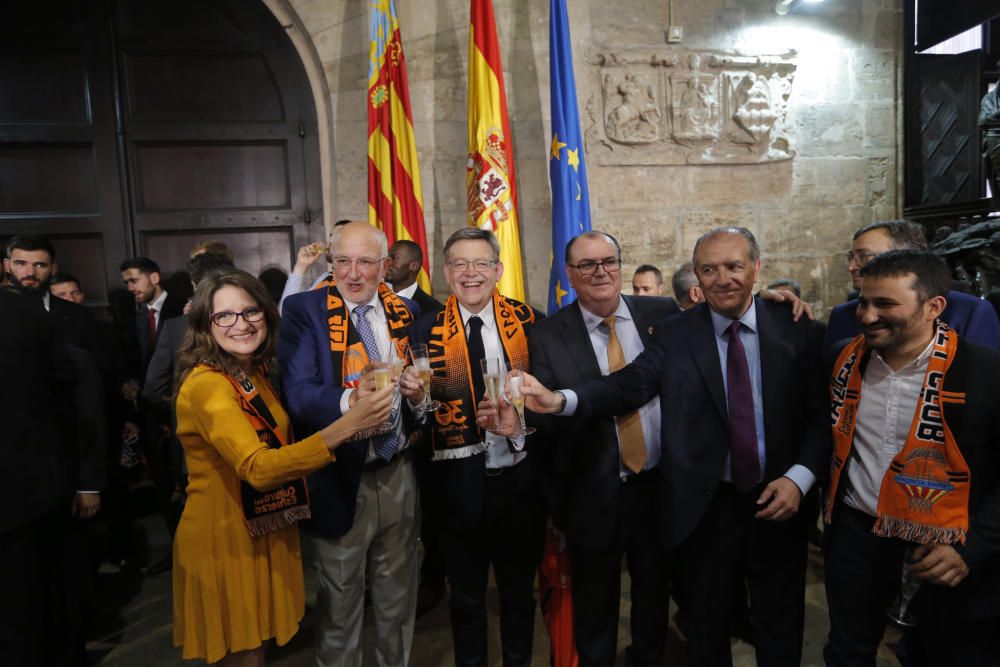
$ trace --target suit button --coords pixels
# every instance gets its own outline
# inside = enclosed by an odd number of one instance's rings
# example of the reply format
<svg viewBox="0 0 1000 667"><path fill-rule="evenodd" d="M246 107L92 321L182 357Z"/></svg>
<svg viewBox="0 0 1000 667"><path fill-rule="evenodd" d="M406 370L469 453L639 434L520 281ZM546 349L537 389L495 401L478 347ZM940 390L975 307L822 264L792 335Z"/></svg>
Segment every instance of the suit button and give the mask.
<svg viewBox="0 0 1000 667"><path fill-rule="evenodd" d="M725 459L725 455L723 454L717 454L716 459L718 461L722 461Z"/></svg>
<svg viewBox="0 0 1000 667"><path fill-rule="evenodd" d="M711 496L713 493L713 487L706 487L705 492L707 496Z"/></svg>

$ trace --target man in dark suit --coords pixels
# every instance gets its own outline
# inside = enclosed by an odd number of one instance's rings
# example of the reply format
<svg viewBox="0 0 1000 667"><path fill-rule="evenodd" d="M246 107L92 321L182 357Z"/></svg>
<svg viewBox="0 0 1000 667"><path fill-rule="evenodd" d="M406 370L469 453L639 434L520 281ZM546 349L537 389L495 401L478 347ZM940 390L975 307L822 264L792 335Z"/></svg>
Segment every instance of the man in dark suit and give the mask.
<svg viewBox="0 0 1000 667"><path fill-rule="evenodd" d="M401 296L415 301L421 307L421 313L425 315L436 312L442 308L443 304L422 290L416 282L423 264L423 253L419 245L412 241L406 240L396 241L390 249L386 266L386 281L390 283L394 291Z"/></svg>
<svg viewBox="0 0 1000 667"><path fill-rule="evenodd" d="M836 445L833 459L825 558L831 634L824 653L827 665L872 665L886 624L886 611L899 591L904 567L919 581L919 589L904 613L914 615L918 626L905 636L908 665L952 664L975 667L996 665L1000 642L996 631L1000 612L1000 453L1000 423L995 401L1000 392L1000 352L970 342L940 324L950 281L948 266L931 252L907 250L882 253L861 269L861 288L857 317L863 331L840 354L831 377L831 419Z"/></svg>
<svg viewBox="0 0 1000 667"><path fill-rule="evenodd" d="M893 250L918 250L928 248L923 230L918 224L904 220L871 223L854 232L851 251L847 253L848 267L854 290L860 289L861 280L860 269L878 255ZM1000 349L1000 321L989 303L974 296L950 289L947 295L947 306L941 318L968 341ZM862 332L855 315L858 305L858 299L853 299L831 309L823 350L828 354L835 344L844 342Z"/></svg>
<svg viewBox="0 0 1000 667"><path fill-rule="evenodd" d="M487 429L476 428L477 404L487 390L481 360L499 360L521 370L528 368L529 355L526 332L538 316L531 307L498 294L496 286L504 271L497 238L489 231L465 226L452 234L444 245L445 276L452 293L443 309L420 318L415 326L415 342L427 343L433 374L431 394L444 405L429 418L433 454L428 470L430 497L445 559L450 592L449 604L456 664L468 667L490 665L487 652L487 589L491 566L499 593L503 664L509 667L530 667L535 614L533 583L542 552L545 516L537 469L537 452L526 448L524 436L510 440Z"/></svg>
<svg viewBox="0 0 1000 667"><path fill-rule="evenodd" d="M327 667L362 663L362 628L366 572L371 585L371 598L375 613L376 652L385 664L407 664L413 635L417 575L418 495L407 425L397 418L387 433L347 443L337 449L336 461L308 478L320 584L317 601L319 616L316 638L316 662ZM373 365L385 366L401 349L419 306L397 296L383 284L386 241L383 233L362 220L335 227L331 235L335 285L291 295L285 302L278 346L286 402L299 438L322 429L351 409L357 399L375 390ZM423 397L415 371L405 370L412 383L399 382L402 395L415 403Z"/></svg>
<svg viewBox="0 0 1000 667"><path fill-rule="evenodd" d="M706 302L663 322L640 357L620 371L562 392L550 392L531 377L524 380L529 409L598 418L629 413L659 394L661 413L661 530L665 545L677 559L690 626L686 644L691 666L732 664L727 630L736 571L746 569L759 665L800 665L803 632L807 525L796 515L803 496L828 466L830 448L820 358L820 341L806 321L794 322L788 308L752 297L752 289L760 270L759 248L751 232L743 228L718 228L703 235L694 246L694 265Z"/></svg>
<svg viewBox="0 0 1000 667"><path fill-rule="evenodd" d="M0 390L0 422L4 431L0 441L0 456L10 472L5 482L8 499L0 509L0 587L4 592L4 602L0 607L0 663L14 665L85 664L81 617L71 607L78 592L64 570L69 559L82 559L75 542L66 541L71 535L71 506L77 486L74 388L78 373L52 321L34 299L0 288L0 376L9 379Z"/></svg>
<svg viewBox="0 0 1000 667"><path fill-rule="evenodd" d="M554 445L556 504L553 512L558 526L568 534L573 577L572 592L575 641L581 667L613 665L616 659L622 558L626 554L632 590L631 624L632 644L626 651L627 665L663 665L664 640L668 623L669 587L665 553L655 530L660 504L660 399L655 397L637 411L646 459L640 465L628 460L626 438L633 433L628 425L610 418L577 417L570 420L546 420L545 438ZM546 386L563 387L575 386L617 370L612 361L623 364L634 360L652 340L655 323L680 311L672 299L654 296L639 298L621 295L621 254L618 242L610 235L595 231L582 234L567 244L565 261L568 275L578 300L533 326L529 340L532 374ZM617 344L618 358L611 348Z"/></svg>
<svg viewBox="0 0 1000 667"><path fill-rule="evenodd" d="M169 423L162 420L154 410L139 401L148 365L155 349L157 338L168 320L181 314L185 300L179 296L168 293L162 286L159 266L151 259L144 257L133 257L122 262L119 267L126 288L133 298L134 308L119 314L118 328L125 359L125 376L119 381L122 397L131 405L126 410L125 437L141 438L154 484L158 509L163 518L169 533L173 535L180 517L180 507L173 501L179 473L167 442ZM150 564L144 571L148 574L157 574L170 569L171 560L168 554L161 559Z"/></svg>

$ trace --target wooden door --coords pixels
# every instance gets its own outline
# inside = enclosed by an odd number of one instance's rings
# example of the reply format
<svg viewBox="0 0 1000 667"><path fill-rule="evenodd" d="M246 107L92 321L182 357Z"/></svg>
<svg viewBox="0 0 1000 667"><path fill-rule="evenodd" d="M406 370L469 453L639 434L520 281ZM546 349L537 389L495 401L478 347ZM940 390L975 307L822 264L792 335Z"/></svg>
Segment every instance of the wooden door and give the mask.
<svg viewBox="0 0 1000 667"><path fill-rule="evenodd" d="M78 274L93 301L103 303L120 283L119 262L137 253L157 260L172 289L188 290L184 269L191 247L200 240L219 239L235 249L237 266L257 275L269 269L288 272L299 244L323 238L315 112L306 74L287 35L262 2L251 0L45 0L13 4L0 29L0 181L0 237L26 232L44 233L54 239L61 268Z"/></svg>

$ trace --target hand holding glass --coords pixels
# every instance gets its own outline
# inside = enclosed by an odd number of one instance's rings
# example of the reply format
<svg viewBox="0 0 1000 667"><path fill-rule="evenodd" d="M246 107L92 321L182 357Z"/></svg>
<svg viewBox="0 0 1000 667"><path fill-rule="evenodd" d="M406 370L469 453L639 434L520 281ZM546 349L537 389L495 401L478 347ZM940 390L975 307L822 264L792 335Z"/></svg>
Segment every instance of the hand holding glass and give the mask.
<svg viewBox="0 0 1000 667"><path fill-rule="evenodd" d="M501 379L505 374L506 370L504 361L498 358L483 358L480 363L485 386L488 397L495 407L497 411L497 416L493 421L493 423L487 430L495 432L500 428L499 421L499 412L500 406L499 401L501 393L500 388Z"/></svg>
<svg viewBox="0 0 1000 667"><path fill-rule="evenodd" d="M509 383L511 400L519 417L522 435L526 436L536 432L535 428L526 425L524 411L524 404L525 400L521 390L521 386L523 379L519 370L509 377Z"/></svg>
<svg viewBox="0 0 1000 667"><path fill-rule="evenodd" d="M432 374L428 352L428 347L424 344L414 344L409 347L410 354L414 367L418 373L424 385L424 400L421 406L425 411L436 411L442 406L439 402L431 399L431 382Z"/></svg>

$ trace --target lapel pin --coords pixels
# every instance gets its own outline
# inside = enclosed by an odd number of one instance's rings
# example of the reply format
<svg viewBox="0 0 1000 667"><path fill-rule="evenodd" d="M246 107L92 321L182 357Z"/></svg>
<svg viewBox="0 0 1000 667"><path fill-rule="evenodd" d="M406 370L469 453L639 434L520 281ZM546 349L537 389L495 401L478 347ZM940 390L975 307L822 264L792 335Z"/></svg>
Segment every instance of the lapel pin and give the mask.
<svg viewBox="0 0 1000 667"><path fill-rule="evenodd" d="M648 329L648 333L651 335L652 335L654 330L652 326L651 325Z"/></svg>

